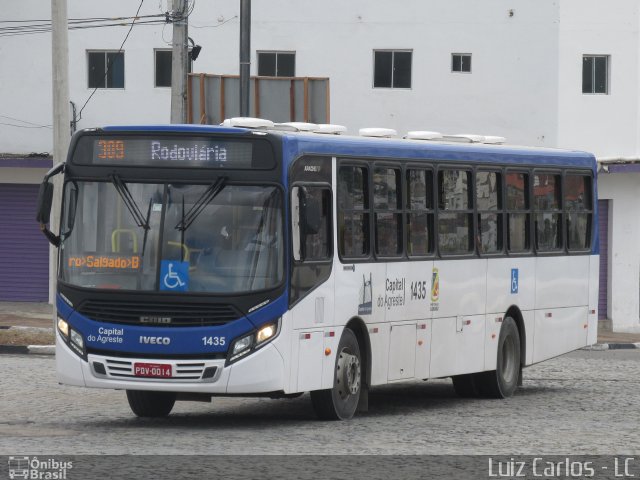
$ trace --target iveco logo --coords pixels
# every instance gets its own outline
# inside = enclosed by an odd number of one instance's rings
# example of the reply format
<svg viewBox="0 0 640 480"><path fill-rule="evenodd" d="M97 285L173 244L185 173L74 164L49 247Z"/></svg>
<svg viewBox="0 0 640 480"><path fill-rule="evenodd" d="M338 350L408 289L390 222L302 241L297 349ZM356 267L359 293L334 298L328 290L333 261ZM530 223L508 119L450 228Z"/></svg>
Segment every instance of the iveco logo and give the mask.
<svg viewBox="0 0 640 480"><path fill-rule="evenodd" d="M140 336L138 341L142 344L167 345L169 345L171 341L172 340L168 337L143 336Z"/></svg>
<svg viewBox="0 0 640 480"><path fill-rule="evenodd" d="M141 323L165 324L168 324L172 322L172 318L171 317L149 316L140 316L139 318Z"/></svg>

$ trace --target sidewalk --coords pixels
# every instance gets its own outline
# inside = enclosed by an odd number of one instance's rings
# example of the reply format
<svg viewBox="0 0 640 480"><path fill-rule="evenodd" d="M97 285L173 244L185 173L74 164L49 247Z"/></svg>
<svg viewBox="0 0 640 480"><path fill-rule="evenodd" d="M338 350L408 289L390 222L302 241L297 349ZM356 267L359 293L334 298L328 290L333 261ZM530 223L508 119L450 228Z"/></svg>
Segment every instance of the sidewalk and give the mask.
<svg viewBox="0 0 640 480"><path fill-rule="evenodd" d="M53 329L53 314L52 306L47 303L0 302L0 331L5 330L10 327L34 327L37 329ZM599 329L598 336L598 345L608 345L612 348L621 348L630 347L634 344L640 344L640 333L632 333L612 332Z"/></svg>

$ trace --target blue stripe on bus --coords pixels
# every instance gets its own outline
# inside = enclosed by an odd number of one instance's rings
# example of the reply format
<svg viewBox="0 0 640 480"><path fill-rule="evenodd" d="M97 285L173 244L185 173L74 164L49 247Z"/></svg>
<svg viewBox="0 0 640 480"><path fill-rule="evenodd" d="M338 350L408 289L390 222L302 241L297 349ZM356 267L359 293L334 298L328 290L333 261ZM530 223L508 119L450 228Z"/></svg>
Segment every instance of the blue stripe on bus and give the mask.
<svg viewBox="0 0 640 480"><path fill-rule="evenodd" d="M67 305L58 294L56 303L58 315L66 320L72 328L81 333L88 347L97 349L123 352L143 355L150 354L197 354L224 353L235 339L270 321L279 318L287 309L287 298L285 294L245 317L221 326L191 327L160 327L120 324L94 321L80 314ZM169 338L169 344L144 342L144 338ZM212 345L202 339L211 337L218 337L218 344L224 336L224 345ZM122 334L104 334L109 330L122 331ZM118 341L108 341L109 337Z"/></svg>

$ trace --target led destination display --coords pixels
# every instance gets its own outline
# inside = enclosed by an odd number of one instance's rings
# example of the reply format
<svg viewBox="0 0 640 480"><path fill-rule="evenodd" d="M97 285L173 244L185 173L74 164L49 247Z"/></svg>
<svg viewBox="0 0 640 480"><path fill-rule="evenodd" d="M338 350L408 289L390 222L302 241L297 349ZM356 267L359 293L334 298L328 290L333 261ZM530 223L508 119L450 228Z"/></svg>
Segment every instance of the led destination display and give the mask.
<svg viewBox="0 0 640 480"><path fill-rule="evenodd" d="M202 137L174 136L137 136L133 137L123 136L89 136L81 138L74 153L74 164L144 166L193 167L239 169L271 169L274 165L273 154L267 142L259 142L243 139L232 140Z"/></svg>

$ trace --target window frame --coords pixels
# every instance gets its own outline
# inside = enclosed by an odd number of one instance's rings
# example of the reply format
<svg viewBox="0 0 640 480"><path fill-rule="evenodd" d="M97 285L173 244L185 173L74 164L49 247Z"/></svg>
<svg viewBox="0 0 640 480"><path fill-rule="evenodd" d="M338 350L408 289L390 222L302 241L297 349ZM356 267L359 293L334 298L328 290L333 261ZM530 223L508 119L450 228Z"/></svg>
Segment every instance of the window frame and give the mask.
<svg viewBox="0 0 640 480"><path fill-rule="evenodd" d="M275 75L261 75L258 73L258 76L264 77L277 78L296 78L296 66L297 54L295 50L288 51L286 50L256 50L256 54L257 72L261 72L260 71L260 56L266 54L271 54L275 55ZM282 55L293 55L293 76L283 75L279 75L278 68L278 57Z"/></svg>
<svg viewBox="0 0 640 480"><path fill-rule="evenodd" d="M610 95L610 82L611 60L611 55L607 54L582 54L582 95ZM599 58L604 58L606 68L604 81L605 83L605 92L596 92L596 69L595 60ZM584 79L585 71L585 66L584 61L589 58L593 60L591 70L591 91L585 91Z"/></svg>
<svg viewBox="0 0 640 480"><path fill-rule="evenodd" d="M435 202L434 207L436 212L435 219L435 226L434 239L437 256L441 258L459 258L476 257L478 251L474 235L477 230L476 221L475 180L475 166L467 164L451 164L438 162L435 171ZM467 252L453 253L441 253L439 238L440 236L439 230L440 220L440 215L447 212L466 215L470 217L469 234L470 238L469 240L471 248ZM440 172L445 171L459 171L468 172L467 194L468 209L461 209L447 210L440 207L440 188L439 180Z"/></svg>
<svg viewBox="0 0 640 480"><path fill-rule="evenodd" d="M373 253L374 245L373 223L372 218L373 210L372 178L372 162L365 161L347 158L342 159L338 157L336 172L336 205L335 209L336 213L335 221L336 227L336 248L339 260L343 263L364 263L374 259ZM368 217L368 223L363 230L366 236L367 252L360 256L352 256L344 255L341 249L340 232L340 214L345 212L350 213L360 212ZM343 167L358 168L362 168L366 174L366 178L364 184L366 191L364 195L366 203L363 209L341 209L340 202L340 190L339 186L340 176L340 171Z"/></svg>
<svg viewBox="0 0 640 480"><path fill-rule="evenodd" d="M512 168L508 167L504 169L503 183L504 207L505 221L504 225L505 235L504 251L509 256L528 256L535 255L533 244L535 240L533 237L533 205L532 182L533 168ZM506 179L508 174L517 173L527 174L528 178L524 194L525 194L526 205L524 209L509 209L507 201L507 196ZM528 243L526 249L518 251L512 251L509 246L509 223L511 214L523 214L527 216L525 224Z"/></svg>
<svg viewBox="0 0 640 480"><path fill-rule="evenodd" d="M436 172L436 164L427 164L405 163L403 170L403 179L404 184L403 191L403 215L404 247L405 255L408 260L414 260L433 259L437 254L437 250L436 246L437 240L435 236L437 223L436 216ZM409 216L417 212L427 215L429 226L428 253L423 255L415 255L409 253ZM424 183L430 190L430 207L423 209L415 209L411 208L409 182L408 176L410 170L420 170L430 174L430 184Z"/></svg>
<svg viewBox="0 0 640 480"><path fill-rule="evenodd" d="M565 243L565 248L567 255L585 254L592 251L593 246L594 234L593 230L594 206L595 201L594 194L594 182L593 173L590 171L574 169L564 169L562 176L562 190L563 210L564 216L563 223ZM565 197L566 191L566 176L582 176L588 178L589 182L589 188L590 208L582 210L568 210ZM579 249L570 248L569 243L569 216L571 212L578 212L588 214L589 218L587 231L588 237L588 243L587 247Z"/></svg>
<svg viewBox="0 0 640 480"><path fill-rule="evenodd" d="M466 53L452 52L451 55L451 73L455 73L470 74L472 73L472 53ZM469 65L469 69L464 71L463 67L463 57L468 57ZM454 62L455 62L455 57L460 57L460 70L456 70Z"/></svg>
<svg viewBox="0 0 640 480"><path fill-rule="evenodd" d="M413 90L413 49L373 49L373 59L372 64L373 68L372 83L372 88L376 89L399 90ZM390 86L376 86L376 52L387 52L391 53L391 79ZM409 77L409 86L394 86L395 58L396 53L410 53L410 61L409 66L410 70Z"/></svg>
<svg viewBox="0 0 640 480"><path fill-rule="evenodd" d="M382 161L383 162L374 162L372 167L371 182L370 189L373 201L371 204L372 215L370 216L373 229L373 241L371 250L375 259L396 259L405 257L405 229L403 224L404 214L403 202L404 204L405 189L403 183L403 170L401 162L390 163ZM400 247L398 253L390 255L383 255L378 253L378 239L377 216L379 213L395 215L399 220L398 245ZM377 169L384 169L396 171L396 199L397 203L395 208L378 208L375 203L374 177Z"/></svg>
<svg viewBox="0 0 640 480"><path fill-rule="evenodd" d="M505 213L506 209L505 180L504 168L497 166L483 165L474 169L473 181L475 205L474 204L475 218L474 235L477 252L480 257L491 257L502 256L506 251L506 241L505 228L506 224ZM496 184L498 189L497 198L498 204L495 210L479 208L478 200L477 177L480 172L494 173L499 177ZM481 248L481 222L483 213L485 215L491 214L496 215L499 230L497 237L499 244L499 249L494 252L483 252Z"/></svg>
<svg viewBox="0 0 640 480"><path fill-rule="evenodd" d="M114 50L90 49L85 50L87 82L87 89L92 90L96 89L107 90L126 90L126 73L125 54L125 50ZM108 62L107 58L109 53L117 54L121 54L123 59L122 78L122 87L112 87L107 85L108 76L107 74ZM104 63L105 73L103 78L105 86L90 86L90 63L89 59L91 53L102 53L104 56Z"/></svg>
<svg viewBox="0 0 640 480"><path fill-rule="evenodd" d="M531 175L530 184L531 194L530 198L533 227L532 236L533 247L536 254L551 255L563 255L567 252L566 247L564 217L564 195L563 186L564 169L546 168L531 168ZM551 175L559 177L559 204L557 209L543 209L539 210L536 206L535 197L535 175ZM558 233L561 237L559 247L551 249L541 249L538 243L538 236L536 228L536 215L545 213L556 214L560 215Z"/></svg>

